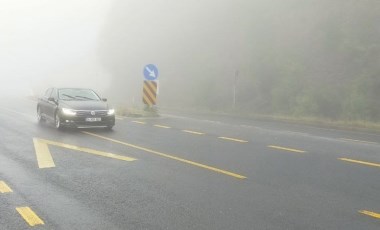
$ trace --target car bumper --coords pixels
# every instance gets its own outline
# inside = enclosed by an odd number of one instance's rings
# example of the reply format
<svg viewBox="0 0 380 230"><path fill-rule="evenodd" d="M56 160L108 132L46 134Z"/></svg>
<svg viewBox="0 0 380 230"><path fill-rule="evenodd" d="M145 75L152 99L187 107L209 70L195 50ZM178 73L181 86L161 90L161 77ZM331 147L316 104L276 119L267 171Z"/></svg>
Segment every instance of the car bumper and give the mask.
<svg viewBox="0 0 380 230"><path fill-rule="evenodd" d="M115 117L116 116L112 115L110 116L106 116L100 117L101 121L86 121L86 117L81 117L65 116L61 116L61 125L65 127L76 128L94 128L109 127L113 127L115 124Z"/></svg>

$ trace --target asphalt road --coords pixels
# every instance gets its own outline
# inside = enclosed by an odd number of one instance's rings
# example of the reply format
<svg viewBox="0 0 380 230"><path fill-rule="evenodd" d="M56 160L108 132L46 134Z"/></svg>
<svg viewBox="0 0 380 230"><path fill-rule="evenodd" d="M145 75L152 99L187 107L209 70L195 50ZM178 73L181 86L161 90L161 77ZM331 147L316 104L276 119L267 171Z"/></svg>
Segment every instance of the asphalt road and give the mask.
<svg viewBox="0 0 380 230"><path fill-rule="evenodd" d="M0 102L0 229L201 229L292 229L342 229L349 230L380 229L380 135L325 129L296 125L214 116L167 113L156 119L119 118L113 131L97 130L55 130L52 124L37 124L35 112L35 102L27 99L7 99Z"/></svg>

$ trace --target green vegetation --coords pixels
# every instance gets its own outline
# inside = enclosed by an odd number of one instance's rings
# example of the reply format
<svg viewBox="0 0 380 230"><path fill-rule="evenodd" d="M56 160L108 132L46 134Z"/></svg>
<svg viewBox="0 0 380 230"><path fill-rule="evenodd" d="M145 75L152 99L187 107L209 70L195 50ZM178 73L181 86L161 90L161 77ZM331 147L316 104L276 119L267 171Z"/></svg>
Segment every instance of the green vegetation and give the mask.
<svg viewBox="0 0 380 230"><path fill-rule="evenodd" d="M380 122L380 31L379 27L380 9L380 3L375 1L307 1L309 4L295 4L301 1L292 1L297 7L286 9L286 13L292 16L285 16L285 10L281 17L270 18L271 22L265 34L253 30L250 34L252 42L260 45L251 55L251 71L242 71L237 86L237 111L260 113L298 118L303 117L312 117L322 120L360 122L358 121L375 122ZM216 94L220 98L221 91L215 87L206 87L203 80L195 89L199 89L194 106L201 105L206 108L214 107L221 110L230 109L224 104L216 104L214 98ZM228 106L232 106L229 99ZM256 26L254 21L251 26Z"/></svg>

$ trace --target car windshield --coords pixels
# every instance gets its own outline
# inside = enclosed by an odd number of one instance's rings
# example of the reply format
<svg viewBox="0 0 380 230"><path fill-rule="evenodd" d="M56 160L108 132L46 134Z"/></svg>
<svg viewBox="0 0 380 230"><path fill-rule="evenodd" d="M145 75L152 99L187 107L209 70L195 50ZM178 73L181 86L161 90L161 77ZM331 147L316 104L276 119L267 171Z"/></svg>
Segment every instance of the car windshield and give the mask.
<svg viewBox="0 0 380 230"><path fill-rule="evenodd" d="M98 95L93 91L89 89L61 89L58 91L58 95L59 99L64 100L84 100L99 101L100 99Z"/></svg>

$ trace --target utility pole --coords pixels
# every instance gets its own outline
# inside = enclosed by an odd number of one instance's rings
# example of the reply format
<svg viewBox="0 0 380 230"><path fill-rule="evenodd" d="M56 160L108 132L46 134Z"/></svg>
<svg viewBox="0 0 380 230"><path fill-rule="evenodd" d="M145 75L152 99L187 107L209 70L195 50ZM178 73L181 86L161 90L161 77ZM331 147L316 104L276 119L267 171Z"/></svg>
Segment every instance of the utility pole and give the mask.
<svg viewBox="0 0 380 230"><path fill-rule="evenodd" d="M233 109L237 108L236 107L236 98L237 88L237 84L239 73L238 69L237 71L236 69L235 73L233 85Z"/></svg>

